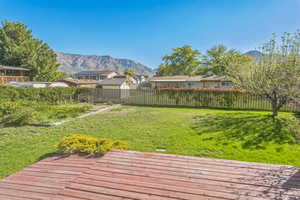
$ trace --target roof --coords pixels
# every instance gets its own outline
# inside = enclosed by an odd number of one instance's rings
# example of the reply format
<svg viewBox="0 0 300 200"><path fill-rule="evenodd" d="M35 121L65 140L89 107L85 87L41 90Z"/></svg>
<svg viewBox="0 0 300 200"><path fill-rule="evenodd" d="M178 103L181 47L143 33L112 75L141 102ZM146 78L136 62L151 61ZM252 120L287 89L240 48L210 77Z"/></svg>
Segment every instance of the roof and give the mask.
<svg viewBox="0 0 300 200"><path fill-rule="evenodd" d="M164 154L114 150L99 158L90 158L74 155L66 157L56 156L46 158L0 181L0 199L11 200L34 200L39 199L50 200L123 200L127 199L144 200L167 200L238 199L264 200L275 199L300 199L300 174L298 168L287 166L234 161Z"/></svg>
<svg viewBox="0 0 300 200"><path fill-rule="evenodd" d="M113 77L114 79L117 78L126 78L130 76L124 75L118 74L120 75L117 75Z"/></svg>
<svg viewBox="0 0 300 200"><path fill-rule="evenodd" d="M201 80L202 81L220 81L227 80L225 76L222 76L215 75L211 76L203 76Z"/></svg>
<svg viewBox="0 0 300 200"><path fill-rule="evenodd" d="M219 81L227 79L224 77L226 76L219 76L215 75L211 76L203 76L199 75L197 76L162 76L152 77L150 80L150 82L183 82L192 81L190 82L197 81Z"/></svg>
<svg viewBox="0 0 300 200"><path fill-rule="evenodd" d="M124 78L112 78L110 79L106 79L99 82L98 85L121 85L128 79Z"/></svg>
<svg viewBox="0 0 300 200"><path fill-rule="evenodd" d="M29 81L25 82L14 82L12 83L25 84L51 84L51 82L38 82L32 81Z"/></svg>
<svg viewBox="0 0 300 200"><path fill-rule="evenodd" d="M88 71L83 71L76 73L79 75L86 75L95 74L108 75L112 73L116 73L116 72L109 70L86 70Z"/></svg>
<svg viewBox="0 0 300 200"><path fill-rule="evenodd" d="M93 80L88 80L80 79L82 80L76 79L63 79L65 80L56 81L58 82L62 82L74 84L79 85L95 84L99 83L99 81Z"/></svg>
<svg viewBox="0 0 300 200"><path fill-rule="evenodd" d="M30 69L22 68L23 67L18 67L6 66L0 65L0 70L3 69L7 70L11 70L26 71L30 71Z"/></svg>

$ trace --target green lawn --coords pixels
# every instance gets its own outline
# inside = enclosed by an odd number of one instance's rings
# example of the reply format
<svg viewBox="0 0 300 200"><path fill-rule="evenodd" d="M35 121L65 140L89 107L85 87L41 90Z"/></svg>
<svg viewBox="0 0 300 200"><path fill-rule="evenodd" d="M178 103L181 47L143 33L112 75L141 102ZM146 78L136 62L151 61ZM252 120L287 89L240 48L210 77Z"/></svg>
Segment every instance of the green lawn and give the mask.
<svg viewBox="0 0 300 200"><path fill-rule="evenodd" d="M293 138L290 133L296 134L298 129L298 120L290 113L281 113L281 120L269 118L269 112L239 111L235 111L183 108L159 108L126 106L122 109L116 109L110 112L91 116L81 119L77 119L57 127L36 127L30 126L16 127L12 127L0 129L0 177L2 178L23 168L56 151L56 145L61 138L67 135L75 133L120 140L128 142L130 150L134 150L154 152L158 148L165 148L167 153L218 158L292 165L300 167L300 145L294 144ZM292 128L290 123L294 123Z"/></svg>
<svg viewBox="0 0 300 200"><path fill-rule="evenodd" d="M73 118L94 109L96 109L101 106L92 106L89 104L81 104L69 103L57 105L43 102L27 101L0 101L0 126L15 126L28 124L41 123L57 122L67 118Z"/></svg>

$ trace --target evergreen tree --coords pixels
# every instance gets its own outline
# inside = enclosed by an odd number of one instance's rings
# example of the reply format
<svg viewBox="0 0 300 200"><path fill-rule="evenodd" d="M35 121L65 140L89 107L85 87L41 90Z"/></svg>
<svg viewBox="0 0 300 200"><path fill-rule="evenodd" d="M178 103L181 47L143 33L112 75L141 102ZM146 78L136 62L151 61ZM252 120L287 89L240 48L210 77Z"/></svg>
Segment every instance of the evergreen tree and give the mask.
<svg viewBox="0 0 300 200"><path fill-rule="evenodd" d="M28 29L27 26L19 22L2 21L2 27L0 27L0 64L4 65L20 67L31 69L30 76L31 80L38 81L52 81L60 78L61 73L58 70L59 63L57 64L55 52L44 42L33 37L31 30Z"/></svg>

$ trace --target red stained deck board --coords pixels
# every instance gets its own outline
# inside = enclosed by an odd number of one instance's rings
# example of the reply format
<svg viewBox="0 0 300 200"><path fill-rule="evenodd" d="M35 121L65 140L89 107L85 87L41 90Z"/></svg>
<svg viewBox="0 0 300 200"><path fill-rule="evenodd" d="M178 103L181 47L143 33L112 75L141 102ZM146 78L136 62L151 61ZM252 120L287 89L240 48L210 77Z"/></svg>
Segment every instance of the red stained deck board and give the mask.
<svg viewBox="0 0 300 200"><path fill-rule="evenodd" d="M300 173L299 169L291 166L275 165L204 158L132 151L113 150L102 157L84 157L75 155L69 156L52 156L44 159L0 181L0 200L18 200L22 199L35 200L43 199L48 200L124 200L128 199L143 200L185 200L242 199L257 200L280 199L289 199L293 200L300 199Z"/></svg>

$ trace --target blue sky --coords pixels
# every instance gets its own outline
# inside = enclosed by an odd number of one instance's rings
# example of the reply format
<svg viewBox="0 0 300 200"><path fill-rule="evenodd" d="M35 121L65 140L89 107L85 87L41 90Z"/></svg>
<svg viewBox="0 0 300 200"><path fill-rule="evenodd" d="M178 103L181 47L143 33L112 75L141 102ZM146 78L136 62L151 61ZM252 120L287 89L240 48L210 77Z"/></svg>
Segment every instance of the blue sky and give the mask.
<svg viewBox="0 0 300 200"><path fill-rule="evenodd" d="M98 55L110 55L114 57L133 59L154 68L160 63L163 56L171 52L172 48L188 44L202 52L216 44L223 44L241 51L251 50L270 38L272 33L293 32L300 28L300 0L0 0L0 19L15 20L23 22L32 30L34 35L48 43L54 50L63 52Z"/></svg>

